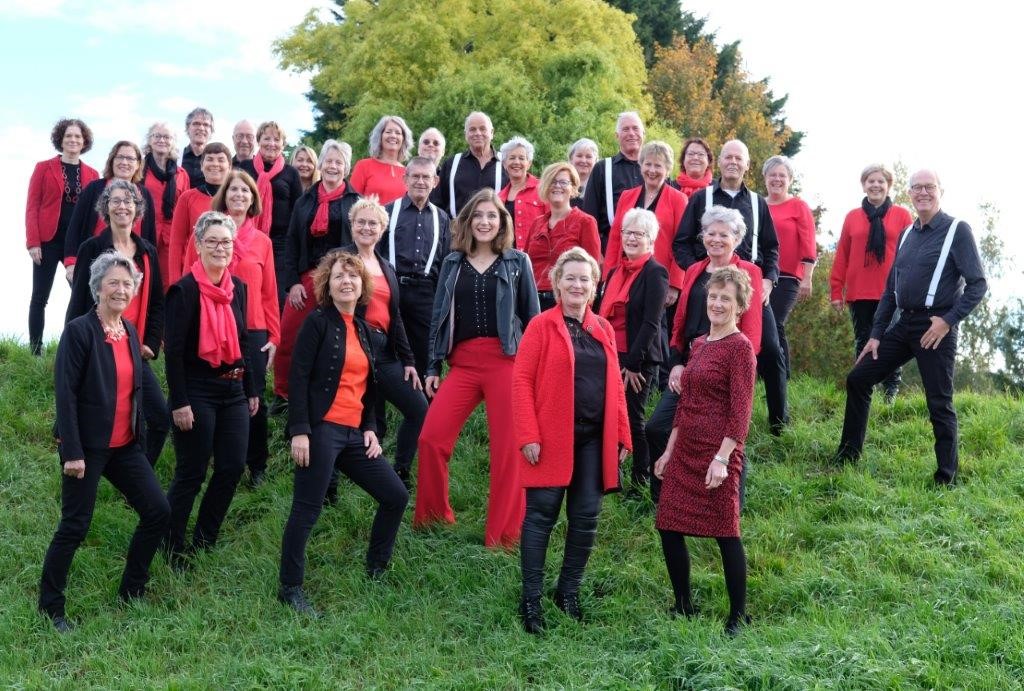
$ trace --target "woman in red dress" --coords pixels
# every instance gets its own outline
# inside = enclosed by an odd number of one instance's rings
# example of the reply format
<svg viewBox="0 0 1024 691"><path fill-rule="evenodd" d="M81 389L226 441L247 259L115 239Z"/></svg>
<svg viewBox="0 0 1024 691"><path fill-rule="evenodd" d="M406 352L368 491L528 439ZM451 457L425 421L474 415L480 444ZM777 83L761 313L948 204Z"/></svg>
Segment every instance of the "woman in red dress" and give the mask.
<svg viewBox="0 0 1024 691"><path fill-rule="evenodd" d="M749 620L745 612L746 586L746 562L739 530L739 479L745 461L743 451L751 416L756 363L753 346L738 326L738 318L751 304L752 290L748 273L731 265L714 271L707 283L707 312L711 325L709 333L694 340L689 361L681 376L680 398L666 452L655 462L654 473L663 481L656 519L675 600L672 612L692 617L696 612L690 597L689 558L684 536L714 537L720 546L731 610L724 629L732 636Z"/></svg>

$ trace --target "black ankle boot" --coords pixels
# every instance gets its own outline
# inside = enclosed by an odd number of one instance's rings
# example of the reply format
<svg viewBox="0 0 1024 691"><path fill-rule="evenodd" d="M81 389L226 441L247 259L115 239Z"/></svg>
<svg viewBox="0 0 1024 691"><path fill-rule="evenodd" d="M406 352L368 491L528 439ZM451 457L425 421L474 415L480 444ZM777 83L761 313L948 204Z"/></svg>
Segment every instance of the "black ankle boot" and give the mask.
<svg viewBox="0 0 1024 691"><path fill-rule="evenodd" d="M282 585L279 590L278 595L278 600L294 609L298 613L315 618L319 615L306 598L302 586L286 586Z"/></svg>
<svg viewBox="0 0 1024 691"><path fill-rule="evenodd" d="M524 599L520 603L520 612L524 629L528 633L536 635L544 632L545 626L541 605L540 598Z"/></svg>
<svg viewBox="0 0 1024 691"><path fill-rule="evenodd" d="M683 603L677 601L669 610L669 612L673 617L678 616L682 616L691 619L697 617L699 614L699 609L691 603Z"/></svg>
<svg viewBox="0 0 1024 691"><path fill-rule="evenodd" d="M577 592L564 593L556 591L554 597L555 605L569 617L579 622L583 621L583 616Z"/></svg>
<svg viewBox="0 0 1024 691"><path fill-rule="evenodd" d="M749 615L743 614L738 616L730 616L725 625L724 631L727 636L731 638L737 636L743 628L751 623L751 619Z"/></svg>

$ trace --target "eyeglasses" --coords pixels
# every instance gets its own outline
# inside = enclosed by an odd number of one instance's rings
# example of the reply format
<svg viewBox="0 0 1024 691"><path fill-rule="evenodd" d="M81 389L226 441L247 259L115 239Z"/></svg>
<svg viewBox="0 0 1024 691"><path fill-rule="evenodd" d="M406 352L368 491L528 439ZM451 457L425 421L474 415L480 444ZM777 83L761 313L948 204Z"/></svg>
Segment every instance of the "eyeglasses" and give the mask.
<svg viewBox="0 0 1024 691"><path fill-rule="evenodd" d="M233 247L233 239L218 240L208 239L202 241L203 246L208 250L229 249Z"/></svg>
<svg viewBox="0 0 1024 691"><path fill-rule="evenodd" d="M130 198L115 198L113 197L108 200L108 205L114 207L130 207L135 206L135 201Z"/></svg>
<svg viewBox="0 0 1024 691"><path fill-rule="evenodd" d="M928 184L919 184L911 185L910 188L911 192L916 193L926 192L929 193L934 193L939 187L935 184L930 183Z"/></svg>
<svg viewBox="0 0 1024 691"><path fill-rule="evenodd" d="M569 180L560 179L556 179L551 182L551 187L567 189L572 187L572 182Z"/></svg>
<svg viewBox="0 0 1024 691"><path fill-rule="evenodd" d="M440 146L441 142L438 140L425 139L420 141L420 144L423 145Z"/></svg>
<svg viewBox="0 0 1024 691"><path fill-rule="evenodd" d="M150 138L157 141L170 141L172 138L171 134L153 133Z"/></svg>
<svg viewBox="0 0 1024 691"><path fill-rule="evenodd" d="M708 157L706 153L702 151L698 150L699 151L690 151L686 153L685 158L694 158L707 159Z"/></svg>
<svg viewBox="0 0 1024 691"><path fill-rule="evenodd" d="M113 160L121 162L138 162L138 157L133 155L115 155Z"/></svg>
<svg viewBox="0 0 1024 691"><path fill-rule="evenodd" d="M427 174L406 174L406 178L411 181L418 182L428 182L432 180L436 176Z"/></svg>
<svg viewBox="0 0 1024 691"><path fill-rule="evenodd" d="M648 234L644 231L634 230L623 230L622 234L624 238L632 238L636 239L643 238L647 238Z"/></svg>
<svg viewBox="0 0 1024 691"><path fill-rule="evenodd" d="M377 228L381 226L380 222L378 220L370 219L358 219L353 221L352 225L356 227L367 228Z"/></svg>

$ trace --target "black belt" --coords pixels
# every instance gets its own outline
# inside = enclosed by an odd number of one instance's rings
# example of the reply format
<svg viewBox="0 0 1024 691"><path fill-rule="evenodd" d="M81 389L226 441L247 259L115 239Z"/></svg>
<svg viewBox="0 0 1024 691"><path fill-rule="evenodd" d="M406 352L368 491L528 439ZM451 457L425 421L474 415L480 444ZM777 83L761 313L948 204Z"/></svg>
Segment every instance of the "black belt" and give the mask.
<svg viewBox="0 0 1024 691"><path fill-rule="evenodd" d="M246 369L242 367L238 367L219 374L217 378L221 379L237 381L242 380Z"/></svg>
<svg viewBox="0 0 1024 691"><path fill-rule="evenodd" d="M951 309L947 307L933 307L929 308L921 307L922 308L901 309L901 313L908 316L917 315L925 315L932 316L944 314L948 312Z"/></svg>
<svg viewBox="0 0 1024 691"><path fill-rule="evenodd" d="M435 279L428 276L413 274L415 275L404 275L398 276L398 281L400 285L407 285L424 283L428 283L432 284L435 283Z"/></svg>

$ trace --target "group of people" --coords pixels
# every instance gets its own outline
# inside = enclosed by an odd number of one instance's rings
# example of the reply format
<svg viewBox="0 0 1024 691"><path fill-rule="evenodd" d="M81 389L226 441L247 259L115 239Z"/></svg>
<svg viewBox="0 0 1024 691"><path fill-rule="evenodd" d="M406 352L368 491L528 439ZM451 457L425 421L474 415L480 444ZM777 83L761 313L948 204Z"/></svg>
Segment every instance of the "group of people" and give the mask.
<svg viewBox="0 0 1024 691"><path fill-rule="evenodd" d="M619 152L602 159L593 140L581 139L535 177L531 142L517 135L496 150L488 115L474 111L465 120L466 149L446 158L443 134L430 127L417 140L401 116L384 115L369 135L369 156L353 164L350 144L328 139L318 151L297 145L286 163L284 130L274 121L236 124L230 147L212 140L213 115L198 107L185 120L189 141L180 158L172 129L164 122L149 127L143 148L125 139L111 149L102 177L80 160L94 138L84 121L61 119L51 134L58 156L38 164L30 182L26 216L27 246L34 265L29 347L41 353L44 310L58 262L64 263L73 292L56 358L57 435L63 468L62 517L44 561L39 606L58 630L68 630L63 596L73 555L88 531L101 475L121 490L140 518L118 594L125 600L143 596L153 555L162 547L171 568L187 573L197 552L213 548L247 464L253 486L266 478L268 411L284 411L295 469L292 507L283 532L278 599L302 613L316 614L303 589L306 542L324 506L336 502L341 473L378 502L364 566L370 579L386 572L415 477L414 528L454 522L447 476L455 442L474 408L485 402L490 448L490 482L484 538L487 547L521 548L523 628L543 632L544 563L551 532L564 502L569 526L554 603L570 617L581 620L580 585L595 538L603 494L623 488L634 498L649 486L678 615L693 616L686 536L718 539L731 603L725 631L733 635L746 623L746 559L739 528L747 464L744 451L757 375L764 381L770 434L780 435L789 422L787 384L791 368L785 324L797 300L810 294L816 257L814 218L807 204L790 193L795 171L786 156L772 156L762 168L767 198L745 186L750 154L740 140L724 142L717 157L701 137L685 140L678 159L665 141L647 141L639 114L623 112L615 123ZM846 216L830 280L833 307L850 311L857 338L838 462L854 461L862 452L872 388L884 380L886 397L895 395L903 362L918 359L936 437L937 484L951 483L957 472L956 416L951 401L957 325L983 297L987 286L970 227L940 211L941 183L933 170L918 171L909 183L917 220L890 200L890 171L873 164L862 173L863 204ZM177 464L165 495L153 470L170 430ZM389 401L400 413L393 465L382 458ZM190 536L187 526L212 458L213 468ZM164 349L167 397L150 366ZM274 406L263 398L269 373L273 374ZM652 392L662 392L651 418L644 414ZM628 480L619 470L631 452Z"/></svg>

